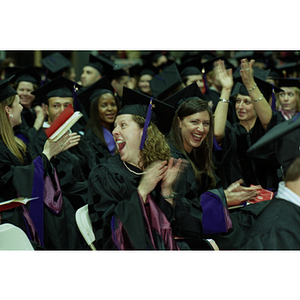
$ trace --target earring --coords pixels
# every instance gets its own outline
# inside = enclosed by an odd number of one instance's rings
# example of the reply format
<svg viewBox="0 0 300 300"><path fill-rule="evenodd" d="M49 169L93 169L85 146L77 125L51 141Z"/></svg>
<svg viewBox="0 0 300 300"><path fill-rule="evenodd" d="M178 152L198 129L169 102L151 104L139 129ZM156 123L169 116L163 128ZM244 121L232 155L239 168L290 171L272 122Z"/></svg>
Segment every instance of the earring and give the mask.
<svg viewBox="0 0 300 300"><path fill-rule="evenodd" d="M13 116L13 114L11 114L8 116L12 118Z"/></svg>

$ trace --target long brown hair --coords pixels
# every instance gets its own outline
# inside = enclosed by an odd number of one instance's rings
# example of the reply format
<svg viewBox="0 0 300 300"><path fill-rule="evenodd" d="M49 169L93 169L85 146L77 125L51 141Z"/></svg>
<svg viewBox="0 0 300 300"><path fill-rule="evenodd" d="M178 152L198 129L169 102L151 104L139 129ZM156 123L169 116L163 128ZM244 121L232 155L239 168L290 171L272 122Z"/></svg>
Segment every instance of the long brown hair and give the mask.
<svg viewBox="0 0 300 300"><path fill-rule="evenodd" d="M181 104L177 110L173 119L172 126L169 134L168 139L171 145L181 152L186 155L192 166L197 180L201 185L201 176L203 173L207 173L211 180L211 184L209 188L215 187L216 183L215 177L213 172L214 166L212 158L213 140L214 127L213 124L213 117L212 112L208 104L208 102L199 98L192 98L185 101ZM198 148L194 148L191 153L192 159L190 159L189 155L185 150L178 119L182 120L186 117L199 112L203 112L204 111L208 111L210 118L210 129L205 141L201 143L201 144Z"/></svg>
<svg viewBox="0 0 300 300"><path fill-rule="evenodd" d="M13 95L0 103L0 136L4 143L15 156L24 164L23 155L25 154L26 150L26 146L24 142L20 139L14 136L14 133L13 128L10 123L9 118L5 110L5 107L8 106L12 108L16 95Z"/></svg>

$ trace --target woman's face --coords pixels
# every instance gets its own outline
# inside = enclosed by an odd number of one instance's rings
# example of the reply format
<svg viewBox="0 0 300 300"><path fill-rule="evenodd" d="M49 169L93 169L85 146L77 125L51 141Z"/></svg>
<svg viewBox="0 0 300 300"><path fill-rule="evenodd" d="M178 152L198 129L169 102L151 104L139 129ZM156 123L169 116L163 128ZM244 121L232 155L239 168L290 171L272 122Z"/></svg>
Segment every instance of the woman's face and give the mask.
<svg viewBox="0 0 300 300"><path fill-rule="evenodd" d="M10 108L9 117L10 122L12 127L19 125L22 123L21 115L22 109L23 111L23 106L21 105L20 98L18 95L16 95L14 100L12 108Z"/></svg>
<svg viewBox="0 0 300 300"><path fill-rule="evenodd" d="M250 96L249 96L238 94L236 100L235 107L237 116L240 121L248 121L252 120L257 117L254 107L251 100Z"/></svg>
<svg viewBox="0 0 300 300"><path fill-rule="evenodd" d="M110 125L114 123L117 113L117 105L115 99L113 95L109 93L108 93L101 95L98 101L98 107L99 115L101 122L104 127L108 127L105 125Z"/></svg>
<svg viewBox="0 0 300 300"><path fill-rule="evenodd" d="M151 92L150 83L148 82L152 80L152 76L148 74L145 74L141 76L138 83L138 86L143 93L150 94Z"/></svg>
<svg viewBox="0 0 300 300"><path fill-rule="evenodd" d="M297 95L293 87L281 87L282 91L283 89L284 91L279 93L279 99L280 105L283 109L284 110L288 111L296 109L297 101Z"/></svg>
<svg viewBox="0 0 300 300"><path fill-rule="evenodd" d="M29 108L30 108L35 98L35 96L30 93L34 91L34 87L32 83L31 82L21 81L21 83L20 81L16 90L20 98L21 103L24 107Z"/></svg>
<svg viewBox="0 0 300 300"><path fill-rule="evenodd" d="M132 115L128 114L123 114L125 115L120 115L116 117L115 123L115 127L112 133L114 137L121 160L129 163L135 166L138 166L138 164L140 153L139 147L140 147L141 140L143 129L132 119Z"/></svg>
<svg viewBox="0 0 300 300"><path fill-rule="evenodd" d="M210 129L210 122L211 122L209 113L207 111L203 111L184 117L183 120L178 119L184 146L185 150L189 153L195 148L199 147L204 140L208 134Z"/></svg>

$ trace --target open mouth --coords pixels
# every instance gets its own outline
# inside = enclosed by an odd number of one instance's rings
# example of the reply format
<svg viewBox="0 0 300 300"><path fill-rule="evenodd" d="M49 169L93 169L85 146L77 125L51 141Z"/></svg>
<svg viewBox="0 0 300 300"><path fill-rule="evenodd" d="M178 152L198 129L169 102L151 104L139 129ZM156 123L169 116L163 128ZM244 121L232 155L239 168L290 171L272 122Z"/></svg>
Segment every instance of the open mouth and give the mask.
<svg viewBox="0 0 300 300"><path fill-rule="evenodd" d="M198 134L192 134L193 139L197 142L201 141L202 137L202 135Z"/></svg>
<svg viewBox="0 0 300 300"><path fill-rule="evenodd" d="M124 141L118 140L120 141L116 141L116 143L118 147L118 151L121 152L123 148L124 148L126 143Z"/></svg>

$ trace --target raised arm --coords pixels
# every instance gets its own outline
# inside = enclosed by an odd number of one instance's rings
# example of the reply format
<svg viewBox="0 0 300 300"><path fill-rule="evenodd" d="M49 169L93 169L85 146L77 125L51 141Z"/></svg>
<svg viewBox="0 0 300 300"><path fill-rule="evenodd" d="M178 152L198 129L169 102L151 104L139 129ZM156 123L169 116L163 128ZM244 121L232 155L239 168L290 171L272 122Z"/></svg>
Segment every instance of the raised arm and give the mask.
<svg viewBox="0 0 300 300"><path fill-rule="evenodd" d="M241 59L241 68L240 73L243 83L247 89L250 96L256 112L259 119L264 129L266 130L269 123L272 117L272 110L268 102L265 98L257 85L253 76L253 65L256 60L250 60L250 62L246 59Z"/></svg>
<svg viewBox="0 0 300 300"><path fill-rule="evenodd" d="M230 97L233 84L232 69L226 70L225 66L224 61L220 60L215 63L214 69L219 78L220 82L222 85L222 89L220 97L220 101L219 101L214 113L214 132L216 140L219 144L221 143L225 133L225 129L227 118L229 102Z"/></svg>

